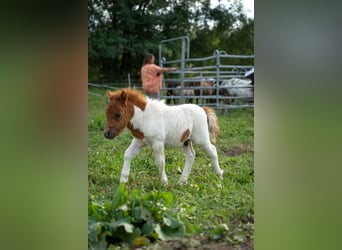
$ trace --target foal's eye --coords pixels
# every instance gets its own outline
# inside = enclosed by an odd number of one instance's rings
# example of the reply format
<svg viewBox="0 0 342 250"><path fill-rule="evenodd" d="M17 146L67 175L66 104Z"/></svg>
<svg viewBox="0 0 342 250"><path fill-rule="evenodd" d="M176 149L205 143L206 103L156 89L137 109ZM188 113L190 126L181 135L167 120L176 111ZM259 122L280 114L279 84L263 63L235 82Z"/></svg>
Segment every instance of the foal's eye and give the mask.
<svg viewBox="0 0 342 250"><path fill-rule="evenodd" d="M119 119L122 117L122 113L120 112L116 112L114 116L114 118L118 120Z"/></svg>

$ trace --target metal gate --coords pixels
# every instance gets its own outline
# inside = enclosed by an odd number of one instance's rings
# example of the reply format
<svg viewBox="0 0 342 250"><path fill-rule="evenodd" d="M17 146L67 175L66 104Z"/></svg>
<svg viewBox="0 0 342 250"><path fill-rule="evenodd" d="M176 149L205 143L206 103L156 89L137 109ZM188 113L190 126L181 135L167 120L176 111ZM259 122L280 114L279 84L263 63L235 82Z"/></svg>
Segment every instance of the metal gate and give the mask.
<svg viewBox="0 0 342 250"><path fill-rule="evenodd" d="M254 93L252 97L231 96L222 94L224 89L241 88L253 88L254 92L254 85L242 86L232 86L228 87L220 85L224 80L235 78L245 78L245 74L254 68L254 55L231 55L223 51L215 50L212 56L201 58L190 58L190 40L188 36L183 36L175 38L163 40L159 43L159 65L162 67L178 67L178 71L172 71L168 73L168 77L163 76L163 86L161 98L166 100L168 104L177 104L181 103L194 102L200 105L211 106L218 109L249 108L254 108ZM180 59L169 59L166 57L173 57L172 52L178 49L178 57L180 52ZM240 62L245 61L253 61L253 64L243 63ZM232 64L231 61L239 61L241 64Z"/></svg>

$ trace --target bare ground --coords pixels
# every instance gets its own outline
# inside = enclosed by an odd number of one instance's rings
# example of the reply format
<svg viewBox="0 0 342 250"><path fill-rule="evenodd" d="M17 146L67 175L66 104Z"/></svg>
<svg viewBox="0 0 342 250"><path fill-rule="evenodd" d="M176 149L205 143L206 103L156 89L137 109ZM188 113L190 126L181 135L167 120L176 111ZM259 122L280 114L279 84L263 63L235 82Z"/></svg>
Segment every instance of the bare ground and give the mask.
<svg viewBox="0 0 342 250"><path fill-rule="evenodd" d="M165 250L254 250L254 240L250 239L245 242L238 244L233 245L228 242L219 242L203 238L195 237L190 238L186 238L181 240L167 241L162 241L154 245L149 247L148 249Z"/></svg>
<svg viewBox="0 0 342 250"><path fill-rule="evenodd" d="M240 145L230 148L224 148L222 149L225 154L225 155L230 156L238 156L242 154L250 152L254 152L254 148L253 145L247 144L240 144Z"/></svg>

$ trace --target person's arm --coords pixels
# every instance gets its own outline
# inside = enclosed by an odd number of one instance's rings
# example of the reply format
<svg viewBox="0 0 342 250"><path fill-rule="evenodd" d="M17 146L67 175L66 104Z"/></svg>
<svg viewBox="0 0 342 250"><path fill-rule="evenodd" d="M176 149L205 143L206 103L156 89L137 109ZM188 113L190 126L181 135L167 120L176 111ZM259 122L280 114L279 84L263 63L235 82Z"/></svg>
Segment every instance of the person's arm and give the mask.
<svg viewBox="0 0 342 250"><path fill-rule="evenodd" d="M178 70L176 69L178 68L174 67L165 68L167 67L163 68L160 68L160 73L165 73L166 72L173 71Z"/></svg>

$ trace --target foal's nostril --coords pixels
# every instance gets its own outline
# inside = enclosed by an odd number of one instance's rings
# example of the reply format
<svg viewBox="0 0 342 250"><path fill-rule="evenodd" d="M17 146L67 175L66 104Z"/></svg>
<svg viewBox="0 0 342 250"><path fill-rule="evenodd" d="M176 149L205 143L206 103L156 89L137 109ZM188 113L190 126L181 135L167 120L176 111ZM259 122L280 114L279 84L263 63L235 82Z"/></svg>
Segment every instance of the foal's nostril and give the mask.
<svg viewBox="0 0 342 250"><path fill-rule="evenodd" d="M104 137L108 138L110 133L108 132L110 131L106 131L105 133L104 131Z"/></svg>
<svg viewBox="0 0 342 250"><path fill-rule="evenodd" d="M115 131L114 131L111 129L110 129L105 132L104 133L104 137L108 139L113 139L115 136Z"/></svg>

